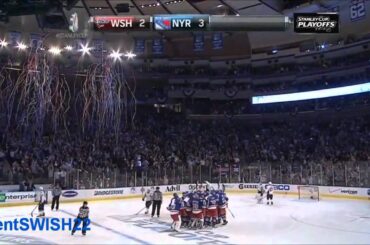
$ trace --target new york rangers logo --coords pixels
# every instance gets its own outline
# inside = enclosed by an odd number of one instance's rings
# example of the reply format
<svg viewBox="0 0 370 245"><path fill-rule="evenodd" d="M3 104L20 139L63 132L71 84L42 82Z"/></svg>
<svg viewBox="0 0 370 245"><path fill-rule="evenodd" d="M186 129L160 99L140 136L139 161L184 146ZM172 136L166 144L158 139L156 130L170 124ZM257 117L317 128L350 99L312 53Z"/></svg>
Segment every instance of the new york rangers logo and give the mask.
<svg viewBox="0 0 370 245"><path fill-rule="evenodd" d="M155 23L155 29L158 30L171 30L172 26L171 28L171 18L165 17L155 17L154 21Z"/></svg>

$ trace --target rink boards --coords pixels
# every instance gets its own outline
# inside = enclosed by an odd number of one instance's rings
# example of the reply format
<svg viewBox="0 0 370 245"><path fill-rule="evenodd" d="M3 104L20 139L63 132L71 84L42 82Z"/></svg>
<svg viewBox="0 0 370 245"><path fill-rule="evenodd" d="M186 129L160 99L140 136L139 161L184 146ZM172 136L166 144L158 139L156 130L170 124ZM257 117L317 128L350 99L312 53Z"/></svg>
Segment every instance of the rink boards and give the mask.
<svg viewBox="0 0 370 245"><path fill-rule="evenodd" d="M154 186L136 187L115 188L99 189L77 190L64 190L60 199L63 202L80 202L86 200L99 200L116 199L137 198L142 196L148 189L154 192L155 188ZM319 186L320 199L327 198L331 198L352 199L370 201L370 188L339 187L323 186ZM3 206L30 205L35 203L35 192L6 192L4 193L0 193L0 207ZM211 188L216 189L225 188L225 192L234 193L256 194L258 183L228 183L226 184L211 184ZM182 192L194 190L197 186L194 184L183 184L179 185L167 185L159 186L164 195L169 195L175 192ZM273 194L295 196L298 198L298 185L282 184L274 184L275 190ZM51 202L52 196L50 191L48 191L48 202Z"/></svg>

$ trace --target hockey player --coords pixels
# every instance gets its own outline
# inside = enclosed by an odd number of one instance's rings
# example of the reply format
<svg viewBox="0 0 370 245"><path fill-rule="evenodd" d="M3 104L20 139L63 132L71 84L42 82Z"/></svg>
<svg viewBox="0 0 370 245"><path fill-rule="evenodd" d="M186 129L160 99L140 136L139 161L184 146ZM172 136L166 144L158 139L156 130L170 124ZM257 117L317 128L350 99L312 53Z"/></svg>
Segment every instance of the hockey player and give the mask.
<svg viewBox="0 0 370 245"><path fill-rule="evenodd" d="M182 194L182 198L181 199L182 205L180 209L181 225L181 227L187 227L189 224L190 218L186 210L186 205L188 205L189 197L187 196L188 194L187 192L183 192ZM190 211L191 213L191 208Z"/></svg>
<svg viewBox="0 0 370 245"><path fill-rule="evenodd" d="M206 192L203 192L201 196L200 194L200 200L202 209L203 221L203 225L209 225L209 220L207 216L207 197Z"/></svg>
<svg viewBox="0 0 370 245"><path fill-rule="evenodd" d="M192 206L192 222L191 227L197 229L197 228L202 229L203 227L204 218L203 213L203 203L200 197L196 192L193 196L191 204Z"/></svg>
<svg viewBox="0 0 370 245"><path fill-rule="evenodd" d="M42 186L39 188L38 199L38 213L37 217L44 217L45 215L44 207L47 201L46 196L46 194Z"/></svg>
<svg viewBox="0 0 370 245"><path fill-rule="evenodd" d="M264 187L262 183L261 182L257 188L257 193L256 200L257 198L257 203L261 204L263 201L263 196L265 192L265 191Z"/></svg>
<svg viewBox="0 0 370 245"><path fill-rule="evenodd" d="M181 222L179 218L179 213L182 206L182 202L181 198L176 194L178 193L174 193L169 205L167 208L170 212L171 217L173 221L171 228L172 229L178 232L180 231Z"/></svg>
<svg viewBox="0 0 370 245"><path fill-rule="evenodd" d="M271 205L273 205L273 199L274 185L273 187L272 182L269 182L267 188L266 186L267 198L267 205L269 205L270 204L270 200L271 201Z"/></svg>
<svg viewBox="0 0 370 245"><path fill-rule="evenodd" d="M89 213L89 209L87 201L84 201L82 206L80 207L78 215L76 219L73 227L71 235L72 234L73 236L79 226L82 222L82 235L86 235L87 224Z"/></svg>
<svg viewBox="0 0 370 245"><path fill-rule="evenodd" d="M211 191L211 193L207 198L207 213L206 215L207 219L207 223L213 227L215 227L215 226L217 222L218 213L217 212L217 205L218 197L216 192L215 191Z"/></svg>
<svg viewBox="0 0 370 245"><path fill-rule="evenodd" d="M218 197L217 206L218 204L218 223L220 223L222 219L223 223L221 224L226 225L228 222L226 218L226 208L228 204L228 200L229 200L227 196L226 195L223 190L219 190Z"/></svg>
<svg viewBox="0 0 370 245"><path fill-rule="evenodd" d="M145 201L145 207L146 209L145 214L148 214L150 206L151 206L153 198L153 196L150 190L148 189L147 191L142 198L142 201Z"/></svg>

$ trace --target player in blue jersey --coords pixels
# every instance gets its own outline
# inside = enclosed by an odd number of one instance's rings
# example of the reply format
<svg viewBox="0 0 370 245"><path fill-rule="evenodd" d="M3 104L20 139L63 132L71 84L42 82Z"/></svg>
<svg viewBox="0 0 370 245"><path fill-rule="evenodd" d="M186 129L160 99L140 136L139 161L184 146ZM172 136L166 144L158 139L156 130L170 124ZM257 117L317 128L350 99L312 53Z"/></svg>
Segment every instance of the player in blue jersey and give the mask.
<svg viewBox="0 0 370 245"><path fill-rule="evenodd" d="M211 191L211 193L207 198L207 215L206 213L207 221L207 225L211 225L213 227L216 225L218 216L218 205L217 207L218 202L218 198L219 198L216 192L215 191Z"/></svg>
<svg viewBox="0 0 370 245"><path fill-rule="evenodd" d="M229 200L227 196L226 195L223 190L219 190L218 193L218 199L217 203L218 207L218 221L220 224L221 220L223 221L223 225L226 225L228 222L226 218L226 209L228 204L228 200Z"/></svg>
<svg viewBox="0 0 370 245"><path fill-rule="evenodd" d="M178 231L180 230L181 222L179 218L180 209L183 207L183 203L181 199L177 194L178 193L174 193L169 205L167 209L170 211L171 219L172 217L173 222L171 226L171 229Z"/></svg>
<svg viewBox="0 0 370 245"><path fill-rule="evenodd" d="M185 227L189 227L191 226L192 214L192 203L193 193L191 192L186 192L184 196L184 204L186 215L185 221L186 219L186 221L183 226Z"/></svg>
<svg viewBox="0 0 370 245"><path fill-rule="evenodd" d="M181 199L182 203L182 207L180 209L181 227L188 227L190 220L190 216L188 216L188 214L186 210L187 206L189 205L188 202L189 201L188 192L183 192L182 195Z"/></svg>
<svg viewBox="0 0 370 245"><path fill-rule="evenodd" d="M199 228L199 229L203 228L204 217L203 214L203 203L199 195L195 193L192 198L192 203L191 201L192 207L192 222L191 227L196 229Z"/></svg>

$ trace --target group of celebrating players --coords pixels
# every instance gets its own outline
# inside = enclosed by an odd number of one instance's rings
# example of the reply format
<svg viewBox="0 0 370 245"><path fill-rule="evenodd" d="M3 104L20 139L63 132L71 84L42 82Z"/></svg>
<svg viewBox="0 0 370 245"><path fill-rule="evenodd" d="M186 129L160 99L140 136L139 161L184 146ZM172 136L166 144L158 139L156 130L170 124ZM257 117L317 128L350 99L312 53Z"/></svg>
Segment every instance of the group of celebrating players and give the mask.
<svg viewBox="0 0 370 245"><path fill-rule="evenodd" d="M218 225L226 225L228 222L226 218L226 210L228 207L228 203L229 199L223 190L210 190L207 188L200 187L199 190L183 192L181 197L176 193L174 193L169 205L167 208L169 211L173 221L171 227L172 230L176 231L180 231L180 228L197 229L201 229L206 227L210 227L214 228ZM265 187L262 183L257 187L257 193L256 198L258 203L262 203L265 196L267 200L267 205L273 205L273 197L274 187L270 181ZM148 214L149 208L152 203L154 196L149 189L144 195L142 199L146 201L146 214ZM153 217L155 208L153 209L152 216ZM159 218L159 209L157 212Z"/></svg>
<svg viewBox="0 0 370 245"><path fill-rule="evenodd" d="M226 225L228 222L226 218L226 210L229 200L223 190L199 190L195 191L183 192L181 197L176 193L174 193L169 205L167 208L170 212L171 217L173 221L171 228L172 229L179 232L180 228L201 229L205 227L214 227L219 224Z"/></svg>

